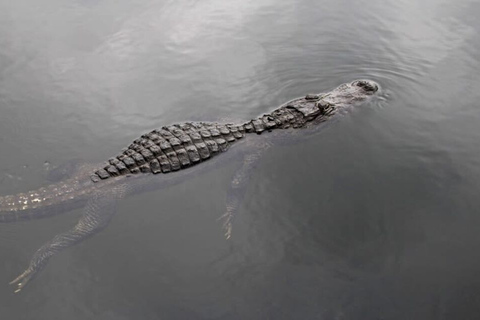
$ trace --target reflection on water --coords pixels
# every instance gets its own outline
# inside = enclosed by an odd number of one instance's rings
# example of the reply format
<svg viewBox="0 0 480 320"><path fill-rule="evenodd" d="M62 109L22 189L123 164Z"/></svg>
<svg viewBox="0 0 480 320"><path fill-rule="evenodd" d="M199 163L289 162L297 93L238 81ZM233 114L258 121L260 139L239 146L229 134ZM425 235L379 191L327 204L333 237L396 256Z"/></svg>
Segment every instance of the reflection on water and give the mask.
<svg viewBox="0 0 480 320"><path fill-rule="evenodd" d="M271 319L474 319L480 317L478 209L480 131L479 93L480 5L475 1L322 1L222 1L164 0L119 2L96 0L24 2L0 0L0 195L29 190L48 183L45 163L53 166L78 161L100 162L110 157L143 132L174 121L252 118L304 93L326 91L356 78L369 78L382 84L381 97L326 126L321 135L305 143L274 148L268 153L254 173L230 241L225 241L217 219L224 211L225 189L239 163L233 163L169 189L124 200L112 225L101 234L53 259L35 283L20 295L13 296L7 286L0 287L0 315L16 319L49 318L78 319ZM38 244L75 223L76 213L45 220L0 226L0 252L4 262L1 273L5 284L25 266Z"/></svg>

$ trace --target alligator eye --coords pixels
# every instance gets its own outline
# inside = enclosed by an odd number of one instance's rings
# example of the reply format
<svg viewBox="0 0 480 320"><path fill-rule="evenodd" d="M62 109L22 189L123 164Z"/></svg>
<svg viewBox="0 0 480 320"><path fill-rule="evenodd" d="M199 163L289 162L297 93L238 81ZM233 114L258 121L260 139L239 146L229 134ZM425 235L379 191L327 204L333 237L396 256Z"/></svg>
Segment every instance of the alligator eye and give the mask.
<svg viewBox="0 0 480 320"><path fill-rule="evenodd" d="M320 101L316 103L316 105L320 110L321 114L325 114L328 109L328 108L332 106L333 105L323 100L320 100Z"/></svg>
<svg viewBox="0 0 480 320"><path fill-rule="evenodd" d="M317 101L316 105L318 108L323 109L328 108L330 105L330 103L326 102L328 101L322 100L318 102Z"/></svg>

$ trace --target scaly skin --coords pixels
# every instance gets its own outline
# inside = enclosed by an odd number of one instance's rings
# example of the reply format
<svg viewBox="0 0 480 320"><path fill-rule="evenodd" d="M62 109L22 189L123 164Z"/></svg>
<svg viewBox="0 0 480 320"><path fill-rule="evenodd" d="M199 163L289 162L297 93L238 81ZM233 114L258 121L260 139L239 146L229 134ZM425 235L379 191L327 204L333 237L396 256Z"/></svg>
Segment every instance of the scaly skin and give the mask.
<svg viewBox="0 0 480 320"><path fill-rule="evenodd" d="M260 158L261 154L280 141L295 141L316 133L320 124L342 110L363 102L376 93L379 88L375 82L367 80L359 80L340 86L327 94L315 94L291 100L270 113L242 124L225 124L198 122L190 122L168 126L143 135L132 143L124 151L101 166L83 165L68 179L37 190L15 195L0 197L0 222L12 222L44 217L70 211L76 208L85 207L84 213L74 228L56 236L37 250L33 256L27 269L10 283L16 285L15 293L21 291L44 267L50 258L58 252L79 242L105 228L114 214L117 202L125 196L147 190L163 188L215 167L217 158L233 157L243 159L243 164L235 174L227 195L225 214L221 217L227 240L231 235L232 223L242 199L253 168ZM264 140L255 137L265 132L270 132ZM243 145L243 148L230 148L234 145Z"/></svg>

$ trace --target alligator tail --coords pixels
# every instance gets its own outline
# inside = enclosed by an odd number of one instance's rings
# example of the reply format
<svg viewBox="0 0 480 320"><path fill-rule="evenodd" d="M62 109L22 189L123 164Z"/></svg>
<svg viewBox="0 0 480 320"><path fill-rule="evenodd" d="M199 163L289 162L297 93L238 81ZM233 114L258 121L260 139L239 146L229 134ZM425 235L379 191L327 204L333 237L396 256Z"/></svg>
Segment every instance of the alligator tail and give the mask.
<svg viewBox="0 0 480 320"><path fill-rule="evenodd" d="M25 193L21 193L14 195L0 196L0 223L6 223L41 218L58 214L73 209L72 204L85 197L79 197L77 188L65 183L59 183ZM75 196L73 191L76 191Z"/></svg>

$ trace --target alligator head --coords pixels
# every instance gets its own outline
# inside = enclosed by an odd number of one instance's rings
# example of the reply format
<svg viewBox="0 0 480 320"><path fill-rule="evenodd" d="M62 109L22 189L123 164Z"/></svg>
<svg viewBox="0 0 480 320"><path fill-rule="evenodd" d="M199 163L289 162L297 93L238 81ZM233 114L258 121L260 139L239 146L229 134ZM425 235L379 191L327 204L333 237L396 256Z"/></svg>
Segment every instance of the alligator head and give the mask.
<svg viewBox="0 0 480 320"><path fill-rule="evenodd" d="M352 82L343 84L338 87L329 93L325 95L318 101L317 105L320 109L324 109L327 107L332 107L336 109L339 109L355 105L365 101L366 100L378 91L379 87L378 84L373 81L369 80L357 80Z"/></svg>
<svg viewBox="0 0 480 320"><path fill-rule="evenodd" d="M321 94L309 94L303 98L297 99L289 102L286 108L295 110L303 115L304 123L299 125L299 127L306 125L310 122L313 126L319 121L323 121L326 116L334 114L338 111L358 104L363 102L377 92L379 88L378 84L370 80L357 80L350 83L346 83L341 85L329 93Z"/></svg>

